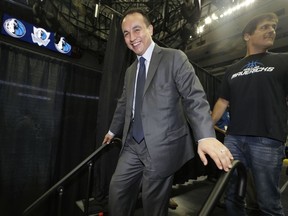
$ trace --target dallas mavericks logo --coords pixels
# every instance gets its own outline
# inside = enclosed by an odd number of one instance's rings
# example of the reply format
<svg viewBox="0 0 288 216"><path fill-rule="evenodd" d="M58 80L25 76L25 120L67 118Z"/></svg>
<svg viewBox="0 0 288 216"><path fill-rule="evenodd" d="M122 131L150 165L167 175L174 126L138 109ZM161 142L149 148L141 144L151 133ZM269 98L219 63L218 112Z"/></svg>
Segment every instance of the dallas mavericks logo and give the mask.
<svg viewBox="0 0 288 216"><path fill-rule="evenodd" d="M71 48L71 45L66 42L64 37L61 37L58 43L56 44L55 42L55 46L58 51L62 53L66 53L65 54L70 52Z"/></svg>
<svg viewBox="0 0 288 216"><path fill-rule="evenodd" d="M250 61L252 62L248 62L244 67L242 67L240 71L232 75L231 79L233 79L239 77L253 74L263 72L271 72L276 68L274 67L268 67L261 63L262 62L254 61Z"/></svg>
<svg viewBox="0 0 288 216"><path fill-rule="evenodd" d="M43 46L47 46L47 45L50 41L49 36L50 38L50 33L45 30L46 29L40 28L36 28L34 25L33 27L33 33L31 33L32 40L33 42L38 44L40 46L45 45Z"/></svg>
<svg viewBox="0 0 288 216"><path fill-rule="evenodd" d="M5 28L6 33L13 37L17 38L21 38L22 37L26 34L26 29L23 23L20 21L14 18L12 18L5 20L5 22L3 24L4 30Z"/></svg>
<svg viewBox="0 0 288 216"><path fill-rule="evenodd" d="M259 67L265 66L263 64L257 61L250 61L252 62L248 62L241 70L244 70L248 68L254 68L258 66Z"/></svg>

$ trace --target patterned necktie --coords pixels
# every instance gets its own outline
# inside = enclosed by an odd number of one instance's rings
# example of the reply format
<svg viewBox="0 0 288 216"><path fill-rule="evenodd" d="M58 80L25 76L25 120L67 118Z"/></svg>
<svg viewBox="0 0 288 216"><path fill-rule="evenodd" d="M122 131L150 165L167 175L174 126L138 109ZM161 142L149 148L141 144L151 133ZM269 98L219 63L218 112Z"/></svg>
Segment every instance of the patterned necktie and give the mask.
<svg viewBox="0 0 288 216"><path fill-rule="evenodd" d="M139 143L144 139L143 126L142 128L141 110L142 104L143 92L146 78L145 59L146 58L140 57L140 62L138 74L136 87L135 106L134 114L133 131L133 137L137 143Z"/></svg>

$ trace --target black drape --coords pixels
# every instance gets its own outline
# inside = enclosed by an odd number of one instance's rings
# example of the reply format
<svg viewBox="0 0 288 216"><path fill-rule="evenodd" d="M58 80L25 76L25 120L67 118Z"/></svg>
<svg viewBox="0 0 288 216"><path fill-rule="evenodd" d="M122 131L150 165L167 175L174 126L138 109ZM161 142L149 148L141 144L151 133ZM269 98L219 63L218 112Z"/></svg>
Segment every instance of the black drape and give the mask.
<svg viewBox="0 0 288 216"><path fill-rule="evenodd" d="M93 70L74 65L68 62L58 60L54 58L38 54L4 42L0 40L0 147L0 209L1 215L9 216L22 215L23 210L27 207L59 180L94 151L95 145L95 130L97 118L98 100L101 74ZM66 215L80 215L80 209L76 206L75 201L83 198L86 188L85 172L74 177L79 179L64 186L63 208ZM54 211L56 207L55 199L47 199L33 211L31 215L57 215Z"/></svg>
<svg viewBox="0 0 288 216"><path fill-rule="evenodd" d="M192 64L199 79L202 85L207 97L207 99L212 109L215 103L218 98L218 92L217 92L221 83L221 80L218 78L212 75L198 65L192 62Z"/></svg>

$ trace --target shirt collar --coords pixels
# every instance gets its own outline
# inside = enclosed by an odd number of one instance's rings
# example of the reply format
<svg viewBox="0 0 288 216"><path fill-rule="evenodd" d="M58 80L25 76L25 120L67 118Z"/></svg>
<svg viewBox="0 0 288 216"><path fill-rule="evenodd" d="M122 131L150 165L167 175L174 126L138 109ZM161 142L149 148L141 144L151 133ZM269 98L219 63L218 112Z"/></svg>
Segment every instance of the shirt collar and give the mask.
<svg viewBox="0 0 288 216"><path fill-rule="evenodd" d="M155 42L153 40L145 52L142 56L142 57L144 57L146 61L150 62L153 51L155 46ZM138 59L138 61L141 56L137 56Z"/></svg>

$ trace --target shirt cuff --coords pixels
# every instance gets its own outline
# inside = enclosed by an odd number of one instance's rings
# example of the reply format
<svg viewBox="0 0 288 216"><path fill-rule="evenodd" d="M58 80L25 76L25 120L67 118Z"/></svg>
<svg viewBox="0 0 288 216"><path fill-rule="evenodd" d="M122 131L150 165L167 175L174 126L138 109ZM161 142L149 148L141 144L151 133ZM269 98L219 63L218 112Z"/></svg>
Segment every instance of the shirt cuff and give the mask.
<svg viewBox="0 0 288 216"><path fill-rule="evenodd" d="M212 139L217 139L214 137L206 137L208 138L203 138L199 140L198 139L198 143L202 141Z"/></svg>
<svg viewBox="0 0 288 216"><path fill-rule="evenodd" d="M110 135L113 137L115 136L115 134L109 130L108 133Z"/></svg>

